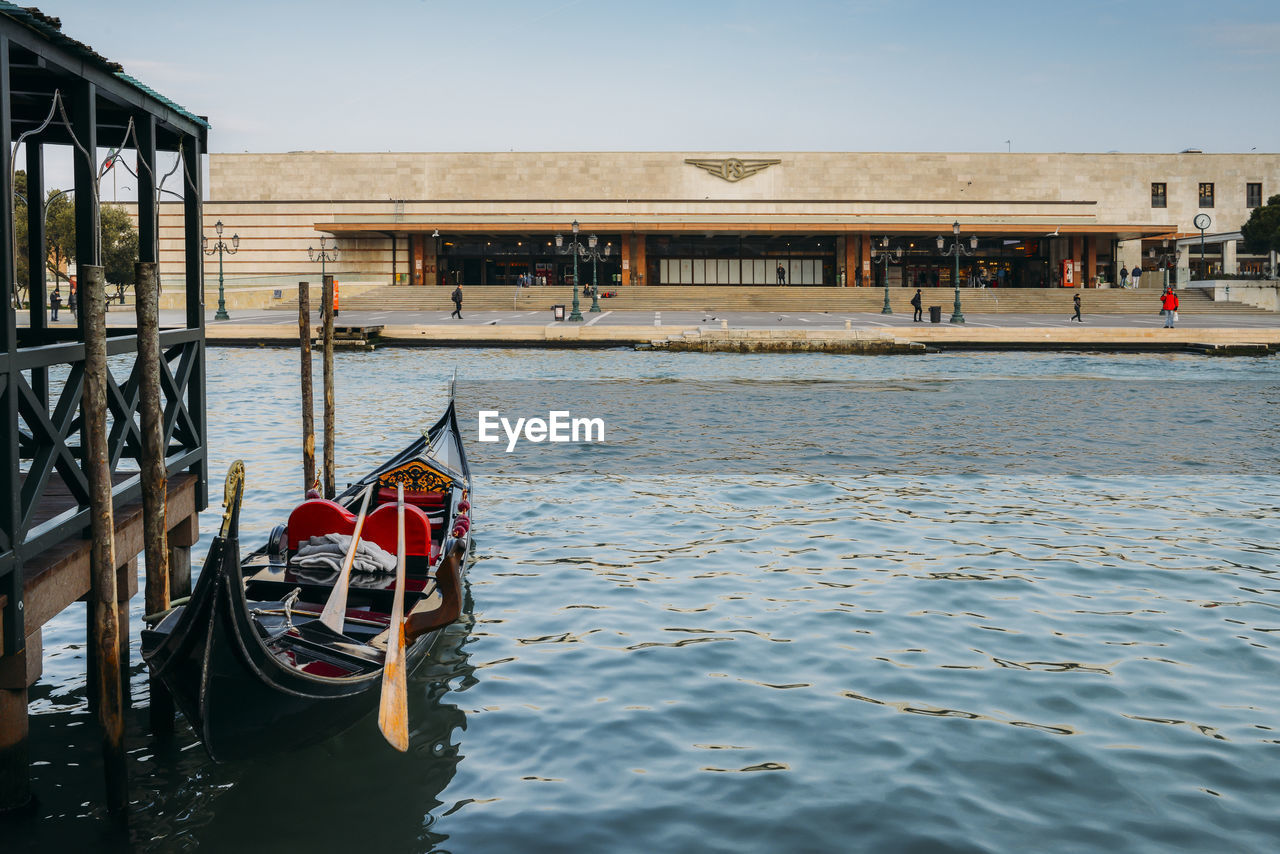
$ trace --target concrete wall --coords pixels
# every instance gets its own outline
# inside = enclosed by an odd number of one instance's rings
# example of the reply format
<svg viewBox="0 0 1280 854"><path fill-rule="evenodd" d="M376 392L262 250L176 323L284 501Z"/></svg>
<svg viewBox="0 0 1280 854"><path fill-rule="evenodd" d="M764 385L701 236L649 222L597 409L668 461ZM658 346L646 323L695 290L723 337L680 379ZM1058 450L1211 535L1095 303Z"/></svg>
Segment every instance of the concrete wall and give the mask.
<svg viewBox="0 0 1280 854"><path fill-rule="evenodd" d="M1272 280L1257 281L1241 280L1218 280L1216 281L1198 281L1192 284L1193 287L1212 288L1214 300L1240 302L1273 311L1280 311L1280 281Z"/></svg>

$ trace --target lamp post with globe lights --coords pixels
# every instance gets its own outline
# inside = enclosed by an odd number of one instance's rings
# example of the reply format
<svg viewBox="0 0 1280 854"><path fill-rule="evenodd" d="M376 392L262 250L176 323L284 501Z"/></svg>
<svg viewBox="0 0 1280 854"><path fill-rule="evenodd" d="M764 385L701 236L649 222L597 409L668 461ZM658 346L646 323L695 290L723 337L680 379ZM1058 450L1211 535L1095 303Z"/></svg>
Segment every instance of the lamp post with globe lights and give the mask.
<svg viewBox="0 0 1280 854"><path fill-rule="evenodd" d="M953 224L953 243L947 248L944 236L939 235L936 240L937 249L944 257L949 255L953 257L953 283L955 291L953 315L949 318L949 322L962 324L966 322L961 310L959 275L959 260L962 255L973 256L976 252L978 241L977 235L971 235L967 248L960 240L960 223L956 220Z"/></svg>
<svg viewBox="0 0 1280 854"><path fill-rule="evenodd" d="M229 315L226 310L224 286L223 254L234 254L238 251L239 235L233 233L230 247L221 239L225 227L219 219L214 226L217 238L213 246L209 246L207 236L202 236L202 249L206 255L218 254L219 260L219 272L218 276L219 290L218 308L215 314L214 320L230 320Z"/></svg>

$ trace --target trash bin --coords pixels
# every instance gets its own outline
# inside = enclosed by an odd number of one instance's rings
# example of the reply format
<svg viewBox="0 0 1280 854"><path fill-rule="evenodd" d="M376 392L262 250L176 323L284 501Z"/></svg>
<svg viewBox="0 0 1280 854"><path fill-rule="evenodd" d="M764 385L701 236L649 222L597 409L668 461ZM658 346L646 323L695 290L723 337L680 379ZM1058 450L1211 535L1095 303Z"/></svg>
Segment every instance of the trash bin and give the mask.
<svg viewBox="0 0 1280 854"><path fill-rule="evenodd" d="M553 305L553 319L557 321L564 321L566 316L566 305Z"/></svg>
<svg viewBox="0 0 1280 854"><path fill-rule="evenodd" d="M940 306L929 306L929 317L931 323L941 323L942 307Z"/></svg>

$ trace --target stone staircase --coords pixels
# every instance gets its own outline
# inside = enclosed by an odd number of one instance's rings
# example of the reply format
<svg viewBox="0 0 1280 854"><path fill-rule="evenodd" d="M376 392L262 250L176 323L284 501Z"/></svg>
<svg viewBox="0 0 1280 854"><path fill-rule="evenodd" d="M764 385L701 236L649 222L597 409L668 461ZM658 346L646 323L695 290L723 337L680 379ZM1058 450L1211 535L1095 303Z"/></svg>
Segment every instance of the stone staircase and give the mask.
<svg viewBox="0 0 1280 854"><path fill-rule="evenodd" d="M613 289L616 296L599 300L604 311L743 311L784 312L880 313L885 292L878 288L792 287L624 286ZM1159 307L1160 288L1132 289L961 289L962 311L975 314L1015 313L1071 315L1073 294L1081 293L1085 315L1157 314ZM464 311L550 311L552 305L573 303L571 287L516 288L478 285L464 288ZM452 311L450 287L415 287L387 285L341 300L342 311ZM1238 302L1214 302L1211 295L1197 288L1178 290L1181 314L1208 314L1267 315L1271 312ZM926 315L930 305L942 306L945 318L951 314L955 290L948 288L924 288L922 294ZM911 314L910 300L915 288L891 288L891 306L895 313ZM280 303L277 308L297 312L296 299ZM581 311L587 312L592 300L580 298Z"/></svg>

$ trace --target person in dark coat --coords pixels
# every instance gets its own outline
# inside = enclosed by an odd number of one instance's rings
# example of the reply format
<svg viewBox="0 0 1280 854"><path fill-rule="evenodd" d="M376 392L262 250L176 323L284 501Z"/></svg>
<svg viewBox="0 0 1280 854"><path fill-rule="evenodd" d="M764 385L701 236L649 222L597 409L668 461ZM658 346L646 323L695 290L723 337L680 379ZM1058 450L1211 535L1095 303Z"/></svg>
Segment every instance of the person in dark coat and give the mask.
<svg viewBox="0 0 1280 854"><path fill-rule="evenodd" d="M55 321L59 320L58 315L62 302L60 291L56 288L50 298L51 320Z"/></svg>
<svg viewBox="0 0 1280 854"><path fill-rule="evenodd" d="M922 295L921 291L918 287L910 302L914 309L913 322L922 322Z"/></svg>
<svg viewBox="0 0 1280 854"><path fill-rule="evenodd" d="M786 286L786 271L782 264L778 264L776 272L777 278L777 284L780 286Z"/></svg>
<svg viewBox="0 0 1280 854"><path fill-rule="evenodd" d="M461 285L458 284L452 293L451 298L455 306L454 310L449 317L455 317L462 319L461 311L463 296Z"/></svg>
<svg viewBox="0 0 1280 854"><path fill-rule="evenodd" d="M1073 296L1074 315L1071 319L1076 321L1083 322L1081 314L1082 302L1081 297L1078 293Z"/></svg>

